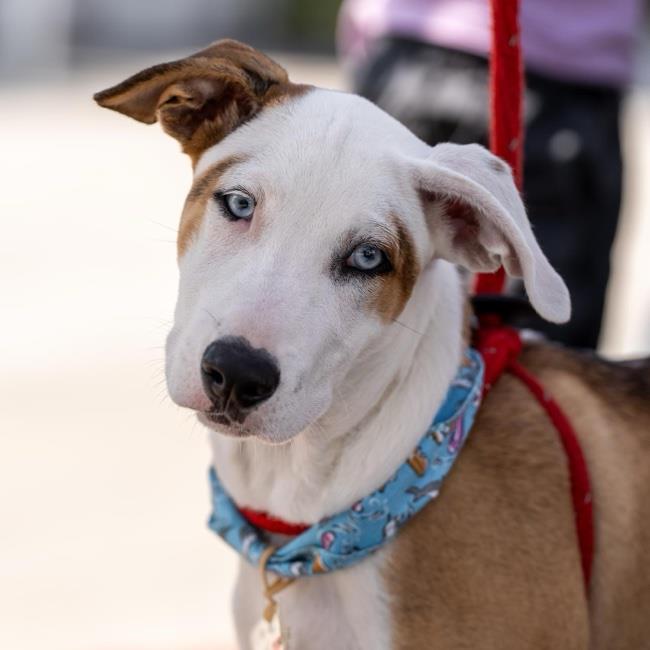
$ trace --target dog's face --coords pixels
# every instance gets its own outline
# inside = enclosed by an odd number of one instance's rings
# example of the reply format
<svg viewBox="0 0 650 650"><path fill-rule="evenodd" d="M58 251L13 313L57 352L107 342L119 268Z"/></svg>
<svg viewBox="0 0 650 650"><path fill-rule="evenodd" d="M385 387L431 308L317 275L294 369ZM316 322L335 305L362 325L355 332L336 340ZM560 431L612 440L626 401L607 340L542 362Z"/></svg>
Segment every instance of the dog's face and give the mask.
<svg viewBox="0 0 650 650"><path fill-rule="evenodd" d="M407 177L385 142L387 134L376 121L375 108L353 96L314 89L287 104L270 108L207 152L198 164L194 191L190 193L181 224L180 288L174 328L169 336L167 374L170 393L178 403L206 412L215 409L207 394L201 359L210 343L226 339L245 356L267 351L280 377L273 394L253 409L242 409L234 393L227 404L217 404L217 415L203 417L224 427L223 413L229 418L225 431L245 432L280 440L293 436L324 413L337 398L337 390L362 352L374 343L403 308L428 253L429 240L415 188L405 192ZM229 356L224 346L218 346L218 354ZM410 142L412 135L400 134Z"/></svg>
<svg viewBox="0 0 650 650"><path fill-rule="evenodd" d="M427 146L382 111L354 95L291 85L282 69L259 52L227 40L185 60L152 68L97 96L99 103L146 122L156 121L181 142L195 163L195 178L182 215L178 240L180 283L174 326L167 340L167 381L170 395L179 404L196 410L204 423L228 435L255 436L270 442L283 442L298 434L336 404L342 385L362 359L367 359L389 342L393 324L407 304L420 273L439 257L478 271L494 270L502 263L512 275L522 275L534 307L552 321L566 320L570 308L566 289L537 246L506 165L478 146Z"/></svg>

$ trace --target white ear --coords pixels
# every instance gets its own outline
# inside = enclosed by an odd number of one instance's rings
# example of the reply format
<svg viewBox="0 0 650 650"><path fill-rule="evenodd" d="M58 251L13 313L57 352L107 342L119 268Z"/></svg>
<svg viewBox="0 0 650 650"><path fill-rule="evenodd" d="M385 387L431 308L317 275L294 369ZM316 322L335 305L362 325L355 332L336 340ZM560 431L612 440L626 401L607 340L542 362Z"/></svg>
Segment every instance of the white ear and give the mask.
<svg viewBox="0 0 650 650"><path fill-rule="evenodd" d="M502 264L509 275L523 278L525 287L533 307L543 318L556 323L566 322L570 317L571 307L569 293L562 279L550 265L535 239L508 165L479 145L458 145L446 143L432 147L429 157L417 163L415 169L415 182L423 203L433 242L434 255L460 265L474 272L493 272Z"/></svg>

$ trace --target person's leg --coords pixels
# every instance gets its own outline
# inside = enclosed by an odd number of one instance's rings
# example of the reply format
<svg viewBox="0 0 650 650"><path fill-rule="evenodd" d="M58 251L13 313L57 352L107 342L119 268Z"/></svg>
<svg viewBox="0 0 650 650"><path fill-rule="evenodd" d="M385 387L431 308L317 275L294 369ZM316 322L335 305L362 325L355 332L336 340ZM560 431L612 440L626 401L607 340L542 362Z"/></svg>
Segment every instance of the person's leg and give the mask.
<svg viewBox="0 0 650 650"><path fill-rule="evenodd" d="M618 125L620 99L617 92L559 83L529 75L528 82L531 99L531 117L527 127L525 158L524 199L540 245L569 288L573 303L573 317L567 325L557 326L536 322L532 324L552 338L572 346L596 348L599 337L609 271L609 256L616 230L621 196L622 169Z"/></svg>

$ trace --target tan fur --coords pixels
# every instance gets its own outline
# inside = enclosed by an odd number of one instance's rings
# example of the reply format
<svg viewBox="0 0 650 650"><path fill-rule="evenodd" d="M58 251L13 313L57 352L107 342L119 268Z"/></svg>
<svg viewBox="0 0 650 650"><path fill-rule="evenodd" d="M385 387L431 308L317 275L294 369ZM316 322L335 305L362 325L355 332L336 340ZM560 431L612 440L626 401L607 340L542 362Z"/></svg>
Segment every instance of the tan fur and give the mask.
<svg viewBox="0 0 650 650"><path fill-rule="evenodd" d="M371 303L371 309L379 314L383 321L390 322L400 314L409 298L419 273L419 267L412 238L408 230L399 217L393 216L391 220L394 228L395 236L390 239L388 254L394 269L389 273L377 278L379 286L373 293Z"/></svg>
<svg viewBox="0 0 650 650"><path fill-rule="evenodd" d="M549 345L539 345L526 350L522 359L566 409L579 436L591 472L595 509L596 550L591 605L585 597L565 456L558 435L538 403L515 377L504 375L486 399L457 465L443 486L441 497L408 523L391 548L386 580L392 598L395 650L462 649L500 650L543 649L637 650L650 647L650 572L648 560L650 545L650 364L637 370L607 363Z"/></svg>
<svg viewBox="0 0 650 650"><path fill-rule="evenodd" d="M189 244L200 227L206 211L208 201L211 200L219 179L227 169L242 161L241 157L232 156L215 164L209 168L195 180L185 202L178 231L177 248L178 257L182 256Z"/></svg>
<svg viewBox="0 0 650 650"><path fill-rule="evenodd" d="M157 65L142 71L113 87L96 94L94 98L101 106L115 110L147 124L159 121L165 131L178 140L195 165L203 152L221 140L239 126L259 113L263 108L306 92L310 87L290 83L285 69L257 50L233 40L221 40L185 59Z"/></svg>
<svg viewBox="0 0 650 650"><path fill-rule="evenodd" d="M559 347L539 346L530 351L525 362L541 379L568 414L580 440L591 474L595 520L595 539L596 549L592 583L592 641L591 650L640 650L650 647L650 360L633 363L613 363L600 360L590 352L568 352Z"/></svg>

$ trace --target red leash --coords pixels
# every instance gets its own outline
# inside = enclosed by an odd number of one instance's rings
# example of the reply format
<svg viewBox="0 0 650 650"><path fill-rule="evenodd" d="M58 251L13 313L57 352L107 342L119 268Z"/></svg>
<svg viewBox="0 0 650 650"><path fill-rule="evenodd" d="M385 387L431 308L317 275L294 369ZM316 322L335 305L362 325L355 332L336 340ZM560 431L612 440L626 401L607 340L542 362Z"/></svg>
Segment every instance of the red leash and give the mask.
<svg viewBox="0 0 650 650"><path fill-rule="evenodd" d="M524 79L518 18L519 14L519 0L491 0L492 25L489 76L490 120L489 142L491 151L505 161L511 166L517 187L522 190L523 168L523 133L522 124ZM502 292L505 282L505 270L501 268L494 273L477 275L475 290L476 294L498 294Z"/></svg>
<svg viewBox="0 0 650 650"><path fill-rule="evenodd" d="M482 315L475 345L485 361L485 395L504 371L508 371L522 381L543 407L559 434L568 462L573 504L585 586L589 594L594 544L592 496L588 468L574 429L562 410L534 376L517 361L523 345L517 331L502 324L498 316ZM519 23L519 0L491 0L492 24L492 35L490 65L490 147L493 153L510 164L517 186L521 191L523 175L523 135L522 102L524 84ZM475 294L500 294L505 284L505 271L501 268L495 273L478 275L475 286Z"/></svg>
<svg viewBox="0 0 650 650"><path fill-rule="evenodd" d="M588 468L579 442L572 426L563 411L555 401L545 390L538 380L516 360L509 364L508 371L523 382L544 408L559 434L562 443L568 460L573 505L585 586L588 594L590 585L594 546L592 497Z"/></svg>

